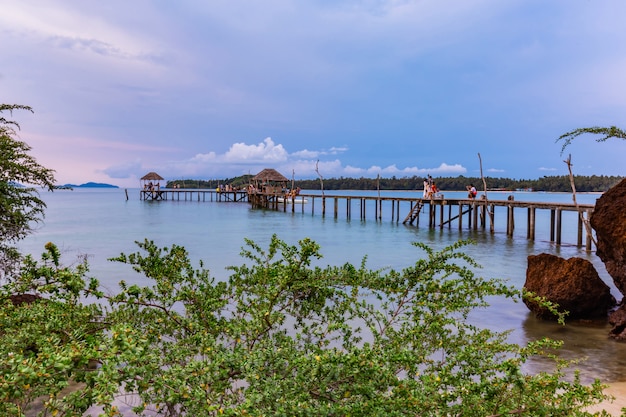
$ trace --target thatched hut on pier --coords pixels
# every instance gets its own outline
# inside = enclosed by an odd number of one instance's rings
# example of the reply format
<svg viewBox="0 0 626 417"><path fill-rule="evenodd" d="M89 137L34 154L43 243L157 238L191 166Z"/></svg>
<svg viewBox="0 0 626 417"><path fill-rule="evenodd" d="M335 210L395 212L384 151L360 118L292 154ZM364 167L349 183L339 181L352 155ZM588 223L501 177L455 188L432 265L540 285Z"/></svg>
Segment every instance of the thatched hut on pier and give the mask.
<svg viewBox="0 0 626 417"><path fill-rule="evenodd" d="M141 178L141 189L146 190L160 189L160 182L165 179L155 172L150 172Z"/></svg>
<svg viewBox="0 0 626 417"><path fill-rule="evenodd" d="M260 192L266 194L282 194L287 187L288 179L284 176L274 169L267 168L260 172L251 179L251 185L253 188L254 192Z"/></svg>

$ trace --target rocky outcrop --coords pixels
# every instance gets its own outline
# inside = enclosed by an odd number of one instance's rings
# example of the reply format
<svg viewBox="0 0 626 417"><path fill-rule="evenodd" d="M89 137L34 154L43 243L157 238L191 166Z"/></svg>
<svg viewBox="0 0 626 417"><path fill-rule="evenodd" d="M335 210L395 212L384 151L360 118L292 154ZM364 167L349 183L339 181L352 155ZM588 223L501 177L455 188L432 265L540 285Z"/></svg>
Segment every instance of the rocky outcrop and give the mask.
<svg viewBox="0 0 626 417"><path fill-rule="evenodd" d="M597 247L596 254L604 263L607 271L612 278L616 287L624 295L626 293L626 179L607 191L597 200L594 210L590 218L591 227L596 231Z"/></svg>
<svg viewBox="0 0 626 417"><path fill-rule="evenodd" d="M620 307L609 315L609 323L612 327L608 335L613 338L621 341L626 340L626 310L622 304Z"/></svg>
<svg viewBox="0 0 626 417"><path fill-rule="evenodd" d="M610 292L610 288L602 281L594 267L588 260L580 258L565 259L554 255L544 253L537 255L528 256L528 265L524 287L528 291L559 305L559 311L568 311L567 319L589 319L606 318L609 310L615 306L616 301ZM525 304L538 318L547 319L555 319L554 315L547 309L530 300L524 299Z"/></svg>
<svg viewBox="0 0 626 417"><path fill-rule="evenodd" d="M594 210L590 218L590 223L596 234L597 246L596 253L603 262L615 285L622 295L626 294L626 210L626 179L607 191L597 200ZM609 315L609 322L612 327L608 335L618 340L626 340L626 307L623 297L620 307Z"/></svg>

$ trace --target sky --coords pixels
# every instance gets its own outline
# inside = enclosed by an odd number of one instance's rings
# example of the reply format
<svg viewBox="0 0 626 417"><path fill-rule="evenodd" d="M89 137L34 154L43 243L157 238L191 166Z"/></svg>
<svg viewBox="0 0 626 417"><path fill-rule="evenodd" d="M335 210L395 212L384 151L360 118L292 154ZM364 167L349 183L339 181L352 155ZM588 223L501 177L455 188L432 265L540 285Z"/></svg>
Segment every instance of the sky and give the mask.
<svg viewBox="0 0 626 417"><path fill-rule="evenodd" d="M569 173L564 161L570 155L574 175L625 175L626 141L614 139L599 144L592 135L579 136L562 154L559 136L576 128L596 126L626 126L626 2L622 0L275 0L253 1L231 0L84 0L3 0L0 16L0 103L30 105L34 112L15 111L10 117L20 124L19 138L29 144L38 162L54 170L57 184L99 182L139 188L141 176L154 170L167 180L228 178L272 168L294 179L354 177L426 177L484 176L530 179Z"/></svg>

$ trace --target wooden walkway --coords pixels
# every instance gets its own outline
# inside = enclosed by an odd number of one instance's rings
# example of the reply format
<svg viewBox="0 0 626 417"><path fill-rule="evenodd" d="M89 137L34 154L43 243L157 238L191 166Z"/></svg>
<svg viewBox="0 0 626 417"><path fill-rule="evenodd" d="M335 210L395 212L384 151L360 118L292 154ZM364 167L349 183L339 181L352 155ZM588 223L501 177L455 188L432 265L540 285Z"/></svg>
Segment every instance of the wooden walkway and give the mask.
<svg viewBox="0 0 626 417"><path fill-rule="evenodd" d="M245 191L222 191L198 189L162 189L158 190L140 190L140 199L148 201L167 200L177 201L228 202L248 202L248 193Z"/></svg>
<svg viewBox="0 0 626 417"><path fill-rule="evenodd" d="M466 228L476 230L489 228L490 232L495 232L495 218L504 212L506 217L505 227L507 236L513 236L515 228L515 210L526 209L526 235L529 240L536 240L537 210L548 211L550 215L549 228L549 241L561 246L564 226L563 214L570 211L574 215L577 238L576 245L591 250L592 238L587 235L582 219L589 220L595 205L585 204L578 204L578 210L575 204L532 202L508 200L432 199L369 196L365 197L345 196L324 196L308 194L299 194L307 200L307 204L279 204L269 207L291 212L310 210L312 214L316 212L315 208L316 204L321 205L321 216L327 215L327 202L332 204L330 211L335 218L339 217L340 212L348 219L352 219L352 210L359 208L359 219L366 220L368 216L367 209L373 209L372 217L377 220L383 220L383 212L388 213L384 216L394 222L418 226L421 220L430 228L451 228L455 223L459 230ZM579 209L583 213L581 217L578 213ZM573 226L571 219L569 226ZM341 211L340 206L344 207Z"/></svg>
<svg viewBox="0 0 626 417"><path fill-rule="evenodd" d="M217 202L250 202L253 207L289 212L309 212L324 216L332 214L334 218L343 217L351 220L353 210L359 209L359 219L366 220L369 216L378 221L389 219L393 222L419 227L421 222L430 228L452 228L454 223L459 230L468 229L476 230L489 228L489 232L495 232L496 224L495 220L504 214L506 220L497 222L501 227L505 227L507 236L513 236L515 228L515 211L526 210L525 222L526 238L534 241L536 237L537 221L537 211L549 211L549 241L558 245L562 244L563 229L571 230L576 227L576 245L591 250L592 238L587 235L582 219L588 220L595 206L590 204L579 204L577 208L574 204L533 202L508 200L428 199L403 197L351 196L308 194L301 193L297 198L305 203L292 204L282 193L261 193L249 194L245 191L223 191L195 189L162 189L152 191L140 190L140 200L147 200ZM563 215L566 211L571 213L567 220L569 224L565 226ZM576 211L582 211L582 217Z"/></svg>

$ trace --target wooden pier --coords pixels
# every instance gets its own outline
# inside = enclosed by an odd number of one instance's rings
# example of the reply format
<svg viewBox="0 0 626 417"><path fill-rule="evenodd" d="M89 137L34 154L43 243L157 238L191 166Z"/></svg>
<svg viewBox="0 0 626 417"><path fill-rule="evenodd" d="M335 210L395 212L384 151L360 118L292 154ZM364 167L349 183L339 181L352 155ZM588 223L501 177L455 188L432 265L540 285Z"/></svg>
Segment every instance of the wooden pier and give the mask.
<svg viewBox="0 0 626 417"><path fill-rule="evenodd" d="M197 189L161 189L157 190L140 190L140 199L148 201L169 200L175 201L228 202L248 202L248 194L245 190L241 191L224 191Z"/></svg>
<svg viewBox="0 0 626 417"><path fill-rule="evenodd" d="M293 213L310 211L312 215L340 217L350 220L353 216L353 211L359 210L358 218L363 221L372 218L378 221L389 221L419 227L421 223L430 229L456 227L460 230L467 229L496 231L496 222L501 229L505 228L507 236L514 236L516 213L520 210L526 210L525 225L527 239L534 241L537 235L537 211L549 211L549 222L540 226L542 232L546 232L545 228L549 228L549 241L561 246L564 226L569 229L576 227L576 245L580 247L585 246L586 250L592 250L592 238L587 234L583 219L588 221L595 206L591 204L578 204L533 202L509 200L459 199L436 198L432 199L380 196L351 196L308 194L299 193L296 203L280 189L267 188L262 192L204 190L200 189L176 189L140 190L140 200L219 202L249 202L255 208L261 208ZM569 213L568 219L564 219L564 213Z"/></svg>
<svg viewBox="0 0 626 417"><path fill-rule="evenodd" d="M316 214L316 203L319 207L317 213L326 216L328 211L336 218L340 215L351 220L353 210L359 209L359 220L367 220L369 210L374 212L370 215L379 222L384 218L399 223L402 218L402 223L419 227L421 219L428 228L450 228L455 224L458 229L487 229L491 232L495 232L496 216L506 215L505 227L507 236L513 236L515 228L515 210L526 210L526 237L533 242L536 238L537 218L537 210L548 211L550 215L549 226L549 241L561 246L564 224L563 214L570 211L576 219L575 223L577 238L576 245L580 247L585 246L586 250L592 250L592 238L587 233L582 220L588 220L595 206L590 204L547 203L508 200L456 199L433 199L367 196L340 196L336 195L322 196L315 194L300 194L299 197L307 200L307 204L291 204L288 200L271 197L258 197L255 201L259 207L295 212L299 211L304 212L310 210L312 214ZM327 210L327 205L330 201L331 209Z"/></svg>

